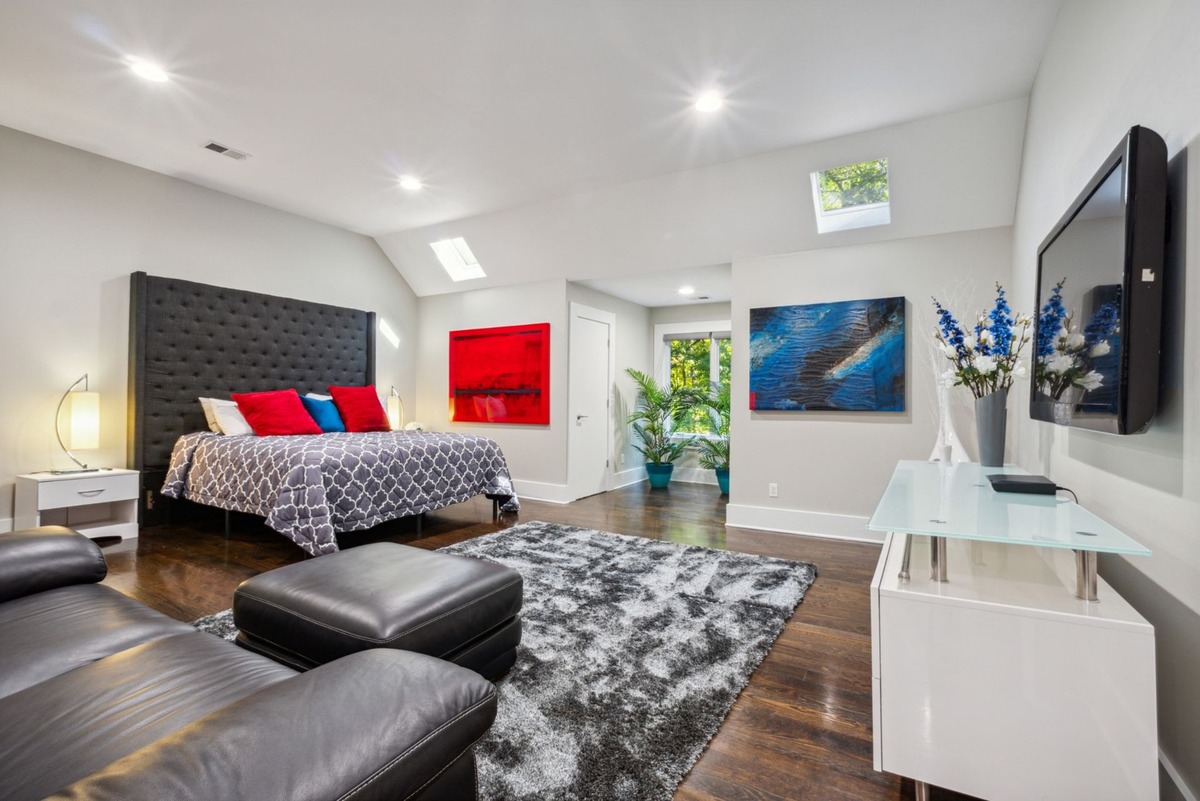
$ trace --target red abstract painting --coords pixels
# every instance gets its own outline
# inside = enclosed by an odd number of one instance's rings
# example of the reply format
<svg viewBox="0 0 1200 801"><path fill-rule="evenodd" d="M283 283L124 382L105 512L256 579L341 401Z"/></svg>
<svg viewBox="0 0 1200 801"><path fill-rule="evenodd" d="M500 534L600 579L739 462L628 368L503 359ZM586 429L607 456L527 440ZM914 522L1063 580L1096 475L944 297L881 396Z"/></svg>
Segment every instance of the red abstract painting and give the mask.
<svg viewBox="0 0 1200 801"><path fill-rule="evenodd" d="M525 325L454 331L449 333L449 400L451 421L516 424L549 424L549 323Z"/></svg>

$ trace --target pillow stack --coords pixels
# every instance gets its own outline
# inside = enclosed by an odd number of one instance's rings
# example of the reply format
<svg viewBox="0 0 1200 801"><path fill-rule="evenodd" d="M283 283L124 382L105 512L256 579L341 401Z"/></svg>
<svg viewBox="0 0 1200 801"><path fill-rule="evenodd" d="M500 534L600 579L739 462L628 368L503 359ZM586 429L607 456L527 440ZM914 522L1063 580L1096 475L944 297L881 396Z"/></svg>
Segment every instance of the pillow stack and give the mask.
<svg viewBox="0 0 1200 801"><path fill-rule="evenodd" d="M333 432L374 432L392 430L374 385L355 387L329 386L330 395L308 394L302 398L295 389L275 391L232 394L232 400L199 398L210 429L215 432L232 436L253 434L260 436L314 435Z"/></svg>

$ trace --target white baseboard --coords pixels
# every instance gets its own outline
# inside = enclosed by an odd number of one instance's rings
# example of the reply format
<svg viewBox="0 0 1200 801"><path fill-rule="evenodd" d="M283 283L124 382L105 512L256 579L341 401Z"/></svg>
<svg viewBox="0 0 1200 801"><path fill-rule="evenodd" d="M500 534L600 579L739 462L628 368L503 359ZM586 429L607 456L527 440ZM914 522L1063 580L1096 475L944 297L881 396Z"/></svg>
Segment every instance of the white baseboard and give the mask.
<svg viewBox="0 0 1200 801"><path fill-rule="evenodd" d="M643 465L638 467L622 470L611 475L609 482L609 490L613 490L641 482L647 480L646 474Z"/></svg>
<svg viewBox="0 0 1200 801"><path fill-rule="evenodd" d="M559 504L567 504L574 500L567 485L528 481L513 478L514 488L520 500L531 500Z"/></svg>
<svg viewBox="0 0 1200 801"><path fill-rule="evenodd" d="M13 518L0 518L0 533L8 533L13 531Z"/></svg>
<svg viewBox="0 0 1200 801"><path fill-rule="evenodd" d="M1191 790L1187 785L1172 762L1160 748L1158 753L1160 763L1185 801L1199 801L1196 793Z"/></svg>
<svg viewBox="0 0 1200 801"><path fill-rule="evenodd" d="M736 527L849 540L883 543L884 533L868 531L866 526L869 519L865 517L799 510L750 506L730 503L727 507L726 525Z"/></svg>

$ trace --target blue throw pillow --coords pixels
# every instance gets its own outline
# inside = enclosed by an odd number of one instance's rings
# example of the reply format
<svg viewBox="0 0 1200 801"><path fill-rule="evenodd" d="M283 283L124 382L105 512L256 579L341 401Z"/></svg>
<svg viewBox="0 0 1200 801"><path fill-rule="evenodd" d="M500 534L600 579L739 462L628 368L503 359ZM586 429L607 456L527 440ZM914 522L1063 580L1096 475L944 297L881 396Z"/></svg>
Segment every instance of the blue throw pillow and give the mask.
<svg viewBox="0 0 1200 801"><path fill-rule="evenodd" d="M305 408L323 432L345 432L346 428L333 401L313 398L302 396L301 399Z"/></svg>

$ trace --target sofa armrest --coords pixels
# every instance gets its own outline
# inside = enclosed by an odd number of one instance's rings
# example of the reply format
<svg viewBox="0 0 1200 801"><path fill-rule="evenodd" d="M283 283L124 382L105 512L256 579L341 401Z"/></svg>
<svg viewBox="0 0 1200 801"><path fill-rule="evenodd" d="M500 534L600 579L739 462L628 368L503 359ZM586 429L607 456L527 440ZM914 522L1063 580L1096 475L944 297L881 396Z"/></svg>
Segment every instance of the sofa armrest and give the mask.
<svg viewBox="0 0 1200 801"><path fill-rule="evenodd" d="M416 794L475 744L494 721L496 706L494 685L473 672L434 658L403 651L379 649L353 654L266 688L185 727L57 793L52 799L79 801L310 801L406 799Z"/></svg>
<svg viewBox="0 0 1200 801"><path fill-rule="evenodd" d="M68 528L60 526L39 527L0 535L0 603L64 586L99 582L106 577L107 567L101 551L92 541Z"/></svg>

